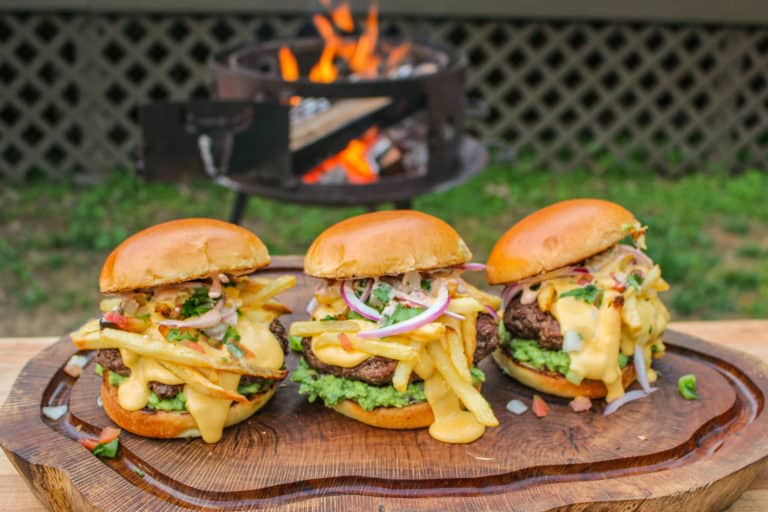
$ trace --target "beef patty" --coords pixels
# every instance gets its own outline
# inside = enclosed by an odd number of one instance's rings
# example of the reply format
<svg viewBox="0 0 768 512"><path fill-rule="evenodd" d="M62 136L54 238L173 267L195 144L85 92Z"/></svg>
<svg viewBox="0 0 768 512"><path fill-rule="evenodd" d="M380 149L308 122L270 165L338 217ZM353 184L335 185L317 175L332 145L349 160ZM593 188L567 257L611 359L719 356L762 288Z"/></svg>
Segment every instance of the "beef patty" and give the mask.
<svg viewBox="0 0 768 512"><path fill-rule="evenodd" d="M95 361L107 370L122 376L126 377L130 375L131 371L123 362L119 349L100 349L96 356ZM153 381L149 383L150 390L156 394L161 399L171 399L183 391L184 384L176 385L169 385ZM284 352L287 352L288 346L288 341L286 329L279 320L275 319L270 324L269 329L273 333L280 343ZM247 384L258 378L254 377L249 380L249 376L242 376L241 383Z"/></svg>
<svg viewBox="0 0 768 512"><path fill-rule="evenodd" d="M513 338L517 338L537 341L542 348L553 350L561 350L563 339L559 323L551 314L541 311L536 301L530 304L522 304L519 297L514 297L505 309L503 319L506 329Z"/></svg>
<svg viewBox="0 0 768 512"><path fill-rule="evenodd" d="M380 356L375 356L366 360L355 367L347 368L327 364L321 361L313 352L311 346L311 339L304 337L302 341L304 358L311 367L321 372L348 379L362 381L374 385L383 385L391 383L398 361ZM498 324L489 314L479 314L477 318L477 343L473 358L475 363L486 357L498 347L499 343Z"/></svg>

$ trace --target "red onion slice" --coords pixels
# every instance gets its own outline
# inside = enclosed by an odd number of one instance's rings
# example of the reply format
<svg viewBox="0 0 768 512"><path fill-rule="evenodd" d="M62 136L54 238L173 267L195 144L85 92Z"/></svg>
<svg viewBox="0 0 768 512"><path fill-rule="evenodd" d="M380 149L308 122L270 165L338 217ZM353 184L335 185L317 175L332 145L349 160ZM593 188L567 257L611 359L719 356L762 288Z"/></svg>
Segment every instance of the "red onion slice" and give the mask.
<svg viewBox="0 0 768 512"><path fill-rule="evenodd" d="M313 296L307 306L306 311L309 315L312 315L314 310L317 308L318 304L317 298Z"/></svg>
<svg viewBox="0 0 768 512"><path fill-rule="evenodd" d="M633 360L638 382L646 393L650 393L651 388L647 371L645 354L643 348L639 343L635 347Z"/></svg>
<svg viewBox="0 0 768 512"><path fill-rule="evenodd" d="M617 245L617 249L620 253L629 254L633 255L638 264L644 265L653 266L653 261L643 252L635 247L623 244Z"/></svg>
<svg viewBox="0 0 768 512"><path fill-rule="evenodd" d="M471 262L459 265L456 267L463 270L472 271L482 271L486 270L486 265L481 263Z"/></svg>
<svg viewBox="0 0 768 512"><path fill-rule="evenodd" d="M367 284L360 298L361 301L365 303L368 299L370 296L374 284L374 280L372 279L367 279Z"/></svg>
<svg viewBox="0 0 768 512"><path fill-rule="evenodd" d="M185 327L202 329L209 328L221 323L222 319L222 315L223 299L215 305L215 307L202 315L184 320L164 320L158 323L161 325L177 328Z"/></svg>
<svg viewBox="0 0 768 512"><path fill-rule="evenodd" d="M362 338L380 338L409 332L435 320L443 315L449 304L450 299L447 287L443 283L438 292L437 298L434 304L418 315L405 321L389 326L373 330L360 332L357 335Z"/></svg>
<svg viewBox="0 0 768 512"><path fill-rule="evenodd" d="M341 295L348 307L365 318L377 322L381 319L381 315L374 309L367 305L359 299L351 288L351 281L343 281L341 285Z"/></svg>
<svg viewBox="0 0 768 512"><path fill-rule="evenodd" d="M642 390L637 390L629 391L619 398L607 405L603 412L604 417L613 413L625 404L645 397L659 389L657 388L650 388L649 392Z"/></svg>
<svg viewBox="0 0 768 512"><path fill-rule="evenodd" d="M488 305L485 305L485 307L488 312L493 318L495 321L499 321L499 316L496 310L492 307Z"/></svg>
<svg viewBox="0 0 768 512"><path fill-rule="evenodd" d="M522 290L522 286L518 284L508 285L502 293L502 308L505 309L514 297Z"/></svg>
<svg viewBox="0 0 768 512"><path fill-rule="evenodd" d="M429 308L431 304L423 300L404 293L395 289L395 297L404 301L405 302L415 306ZM463 321L467 319L463 315L453 312L449 311L445 311L443 314L450 317Z"/></svg>

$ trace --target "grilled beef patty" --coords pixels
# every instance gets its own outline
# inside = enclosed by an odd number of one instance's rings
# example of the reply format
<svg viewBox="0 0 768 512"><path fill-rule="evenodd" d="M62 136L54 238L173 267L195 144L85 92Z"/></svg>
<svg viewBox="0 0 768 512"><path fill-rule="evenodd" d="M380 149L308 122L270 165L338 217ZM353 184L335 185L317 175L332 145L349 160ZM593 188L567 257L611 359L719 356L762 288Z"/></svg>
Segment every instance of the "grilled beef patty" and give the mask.
<svg viewBox="0 0 768 512"><path fill-rule="evenodd" d="M391 383L398 361L380 356L371 357L353 368L346 368L327 364L321 361L313 352L311 346L311 338L305 337L302 341L304 358L311 367L321 372L348 379L362 381L374 385L385 385ZM490 315L480 314L477 318L477 343L473 358L474 362L478 362L496 349L499 344L498 324Z"/></svg>
<svg viewBox="0 0 768 512"><path fill-rule="evenodd" d="M511 300L505 310L503 319L505 326L511 337L538 341L541 347L550 350L558 350L562 349L563 338L558 321L550 314L540 310L537 301L530 304L521 304L519 296Z"/></svg>
<svg viewBox="0 0 768 512"><path fill-rule="evenodd" d="M95 361L107 370L122 376L126 377L130 375L131 371L123 362L119 349L102 349L97 352ZM161 399L171 399L183 391L183 384L177 385L169 385L153 381L149 383L150 390L156 394ZM286 329L279 320L275 319L271 323L269 327L270 331L274 334L280 343L284 352L287 352L288 344ZM242 384L248 384L259 377L254 377L244 376L240 379Z"/></svg>

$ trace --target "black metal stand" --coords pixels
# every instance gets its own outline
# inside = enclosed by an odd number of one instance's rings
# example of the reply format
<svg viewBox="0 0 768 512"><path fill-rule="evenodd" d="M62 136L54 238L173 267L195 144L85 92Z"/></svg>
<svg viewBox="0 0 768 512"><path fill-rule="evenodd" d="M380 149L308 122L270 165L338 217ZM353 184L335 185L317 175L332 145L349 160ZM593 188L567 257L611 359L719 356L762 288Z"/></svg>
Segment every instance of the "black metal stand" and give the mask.
<svg viewBox="0 0 768 512"><path fill-rule="evenodd" d="M237 192L230 213L229 220L231 223L239 225L241 222L247 206L249 195L243 192Z"/></svg>

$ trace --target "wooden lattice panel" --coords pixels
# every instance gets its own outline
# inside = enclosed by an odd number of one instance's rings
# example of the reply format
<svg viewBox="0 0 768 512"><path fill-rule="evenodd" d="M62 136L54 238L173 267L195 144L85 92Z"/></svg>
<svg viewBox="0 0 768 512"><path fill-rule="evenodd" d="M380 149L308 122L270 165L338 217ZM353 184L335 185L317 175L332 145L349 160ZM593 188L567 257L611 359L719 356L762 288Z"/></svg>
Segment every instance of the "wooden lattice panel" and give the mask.
<svg viewBox="0 0 768 512"><path fill-rule="evenodd" d="M735 171L751 165L768 168L768 78L768 32L767 28L629 23L557 22L392 18L384 19L381 33L395 37L412 37L461 48L470 63L466 89L471 104L487 104L487 118L471 120L468 127L490 143L509 144L524 161L535 167L563 169L586 167L599 171L628 162L668 174L722 167ZM118 167L133 167L138 154L137 106L151 100L206 98L210 78L206 63L212 53L237 42L314 34L306 16L4 13L0 18L0 176L18 181L33 173L56 177L72 172L103 173Z"/></svg>

